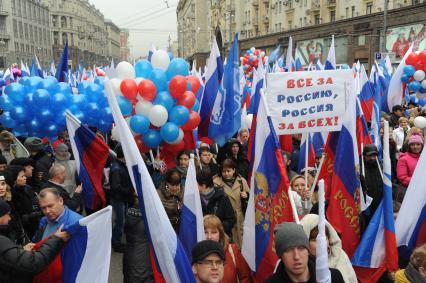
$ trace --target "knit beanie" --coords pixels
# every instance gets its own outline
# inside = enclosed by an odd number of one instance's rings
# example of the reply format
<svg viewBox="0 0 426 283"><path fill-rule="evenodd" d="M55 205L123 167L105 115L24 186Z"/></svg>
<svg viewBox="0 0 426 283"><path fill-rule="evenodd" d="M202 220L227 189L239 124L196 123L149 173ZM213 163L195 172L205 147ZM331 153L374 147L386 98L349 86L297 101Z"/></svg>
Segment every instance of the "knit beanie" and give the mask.
<svg viewBox="0 0 426 283"><path fill-rule="evenodd" d="M19 172L24 171L24 167L19 165L10 165L6 168L5 172L6 182L12 189L14 187L15 183L16 180L19 173Z"/></svg>
<svg viewBox="0 0 426 283"><path fill-rule="evenodd" d="M408 146L409 145L416 143L423 144L424 142L423 143L423 138L419 135L417 134L415 134L411 136L408 142Z"/></svg>
<svg viewBox="0 0 426 283"><path fill-rule="evenodd" d="M275 226L274 230L275 240L275 248L277 256L281 257L284 252L288 249L293 247L302 246L309 250L309 241L303 229L302 225L291 222L284 222Z"/></svg>
<svg viewBox="0 0 426 283"><path fill-rule="evenodd" d="M25 140L24 145L28 151L33 152L37 152L43 149L44 147L43 142L40 138L34 137L29 137Z"/></svg>
<svg viewBox="0 0 426 283"><path fill-rule="evenodd" d="M68 151L69 149L67 145L63 143L61 143L57 145L56 149L56 153L59 152L64 151Z"/></svg>
<svg viewBox="0 0 426 283"><path fill-rule="evenodd" d="M1 199L0 200L0 217L4 216L5 215L11 211L11 209L8 203L5 201Z"/></svg>

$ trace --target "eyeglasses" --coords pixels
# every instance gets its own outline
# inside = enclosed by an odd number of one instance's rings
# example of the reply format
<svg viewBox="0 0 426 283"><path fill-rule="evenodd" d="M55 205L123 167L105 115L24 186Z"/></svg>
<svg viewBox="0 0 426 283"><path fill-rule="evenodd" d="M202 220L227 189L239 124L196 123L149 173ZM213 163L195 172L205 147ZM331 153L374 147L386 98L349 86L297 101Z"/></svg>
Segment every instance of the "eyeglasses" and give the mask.
<svg viewBox="0 0 426 283"><path fill-rule="evenodd" d="M202 260L197 262L199 264L207 266L211 268L216 267L223 267L225 263L225 261L221 260Z"/></svg>

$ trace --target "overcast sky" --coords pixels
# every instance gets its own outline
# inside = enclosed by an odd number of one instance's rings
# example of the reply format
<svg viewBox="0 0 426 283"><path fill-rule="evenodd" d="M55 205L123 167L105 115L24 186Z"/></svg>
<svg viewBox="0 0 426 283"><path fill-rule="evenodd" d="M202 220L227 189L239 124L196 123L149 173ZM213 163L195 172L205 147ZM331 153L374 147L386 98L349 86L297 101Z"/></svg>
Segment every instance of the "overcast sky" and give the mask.
<svg viewBox="0 0 426 283"><path fill-rule="evenodd" d="M118 27L130 29L130 39L129 37L132 58L136 59L147 55L152 42L158 48L165 49L168 45L169 34L171 38L171 43L177 39L176 7L179 0L89 0L89 2L93 4L103 13L105 18L111 19Z"/></svg>

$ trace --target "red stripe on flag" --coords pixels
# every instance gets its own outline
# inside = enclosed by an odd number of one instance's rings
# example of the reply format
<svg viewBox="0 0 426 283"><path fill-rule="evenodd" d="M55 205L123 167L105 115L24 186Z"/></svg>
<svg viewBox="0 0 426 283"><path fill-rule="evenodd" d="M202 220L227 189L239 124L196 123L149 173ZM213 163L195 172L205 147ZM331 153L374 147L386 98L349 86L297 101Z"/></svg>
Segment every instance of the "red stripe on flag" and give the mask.
<svg viewBox="0 0 426 283"><path fill-rule="evenodd" d="M281 149L287 152L292 153L292 135L280 135L279 138Z"/></svg>
<svg viewBox="0 0 426 283"><path fill-rule="evenodd" d="M361 283L376 283L380 278L386 270L386 268L385 267L375 268L361 267L357 266L353 266L355 272L358 280Z"/></svg>

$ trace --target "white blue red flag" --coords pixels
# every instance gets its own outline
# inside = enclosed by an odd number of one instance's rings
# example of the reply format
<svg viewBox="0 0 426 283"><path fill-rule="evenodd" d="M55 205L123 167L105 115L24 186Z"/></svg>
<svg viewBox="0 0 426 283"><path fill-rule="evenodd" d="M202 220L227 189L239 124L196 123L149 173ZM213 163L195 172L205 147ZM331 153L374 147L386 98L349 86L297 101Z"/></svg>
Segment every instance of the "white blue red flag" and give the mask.
<svg viewBox="0 0 426 283"><path fill-rule="evenodd" d="M293 55L293 50L292 37L290 36L287 50L285 62L286 66L285 67L287 72L291 72L295 70L295 63Z"/></svg>
<svg viewBox="0 0 426 283"><path fill-rule="evenodd" d="M384 129L383 160L383 198L375 212L369 224L355 253L352 258L353 266L364 267L364 269L355 268L358 278L361 282L376 282L386 269L390 271L396 271L398 268L398 253L396 244L395 229L393 214L391 166L389 148L389 129L388 122L385 121Z"/></svg>
<svg viewBox="0 0 426 283"><path fill-rule="evenodd" d="M109 148L106 143L86 126L81 123L77 118L70 113L66 111L66 121L72 149L76 164L77 164L77 172L82 183L83 191L82 190L85 207L92 209L98 209L106 206L106 197L102 186L103 182L102 181L105 163L106 163L109 153Z"/></svg>
<svg viewBox="0 0 426 283"><path fill-rule="evenodd" d="M201 121L198 127L198 135L200 140L204 140L211 143L212 141L208 139L208 132L210 121L210 119L215 101L219 91L224 71L221 57L219 49L215 38L213 38L211 50L206 72L205 73L205 84L204 91L201 96L199 113L200 115Z"/></svg>
<svg viewBox="0 0 426 283"><path fill-rule="evenodd" d="M183 206L181 214L181 218L179 236L180 239L189 259L191 260L191 252L194 245L205 239L204 230L203 215L200 196L198 188L198 184L196 178L196 171L194 159L194 155L191 154L185 185L185 188L183 202Z"/></svg>
<svg viewBox="0 0 426 283"><path fill-rule="evenodd" d="M256 282L264 282L273 272L278 259L276 254L273 250L273 246L274 238L273 233L275 225L285 221L290 222L294 221L287 191L289 187L289 182L283 160L282 154L274 128L271 119L267 113L267 105L264 97L262 96L259 106L259 110L257 116L257 126L255 132L251 135L255 142L253 149L254 153L250 161L252 170L251 174L250 183L251 191L245 218L242 249L242 253L252 271L255 272L255 278Z"/></svg>
<svg viewBox="0 0 426 283"><path fill-rule="evenodd" d="M426 150L423 150L420 157L409 185L397 217L395 224L397 243L400 253L400 255L408 259L413 249L425 243L426 243L426 173Z"/></svg>
<svg viewBox="0 0 426 283"><path fill-rule="evenodd" d="M318 183L318 193L319 197L318 208L319 206L318 214L319 218L318 227L318 234L316 240L316 283L331 283L331 273L329 269L328 256L328 252L326 232L325 202L324 180L320 180Z"/></svg>
<svg viewBox="0 0 426 283"><path fill-rule="evenodd" d="M111 252L112 220L112 207L108 206L101 210L81 219L76 223L64 228L71 234L71 238L63 250L61 259L63 268L62 279L62 283L103 283L108 282L109 268L110 264Z"/></svg>
<svg viewBox="0 0 426 283"><path fill-rule="evenodd" d="M403 70L406 65L405 61L409 54L412 52L413 48L413 43L409 48L404 56L401 60L390 81L388 89L387 98L387 109L383 107L382 111L391 112L393 107L397 105L401 105L404 94L403 83L402 85L401 77L403 73Z"/></svg>
<svg viewBox="0 0 426 283"><path fill-rule="evenodd" d="M332 35L332 39L331 44L327 58L325 64L324 69L327 70L335 70L336 68L336 63L335 46L334 35Z"/></svg>
<svg viewBox="0 0 426 283"><path fill-rule="evenodd" d="M108 100L120 139L124 155L133 186L138 196L140 208L144 222L147 236L152 246L155 255L154 268L156 271L158 262L159 271L167 282L175 283L184 282L195 283L195 279L185 251L172 226L163 206L144 161L142 158L133 136L127 123L121 113L110 80L105 83Z"/></svg>

